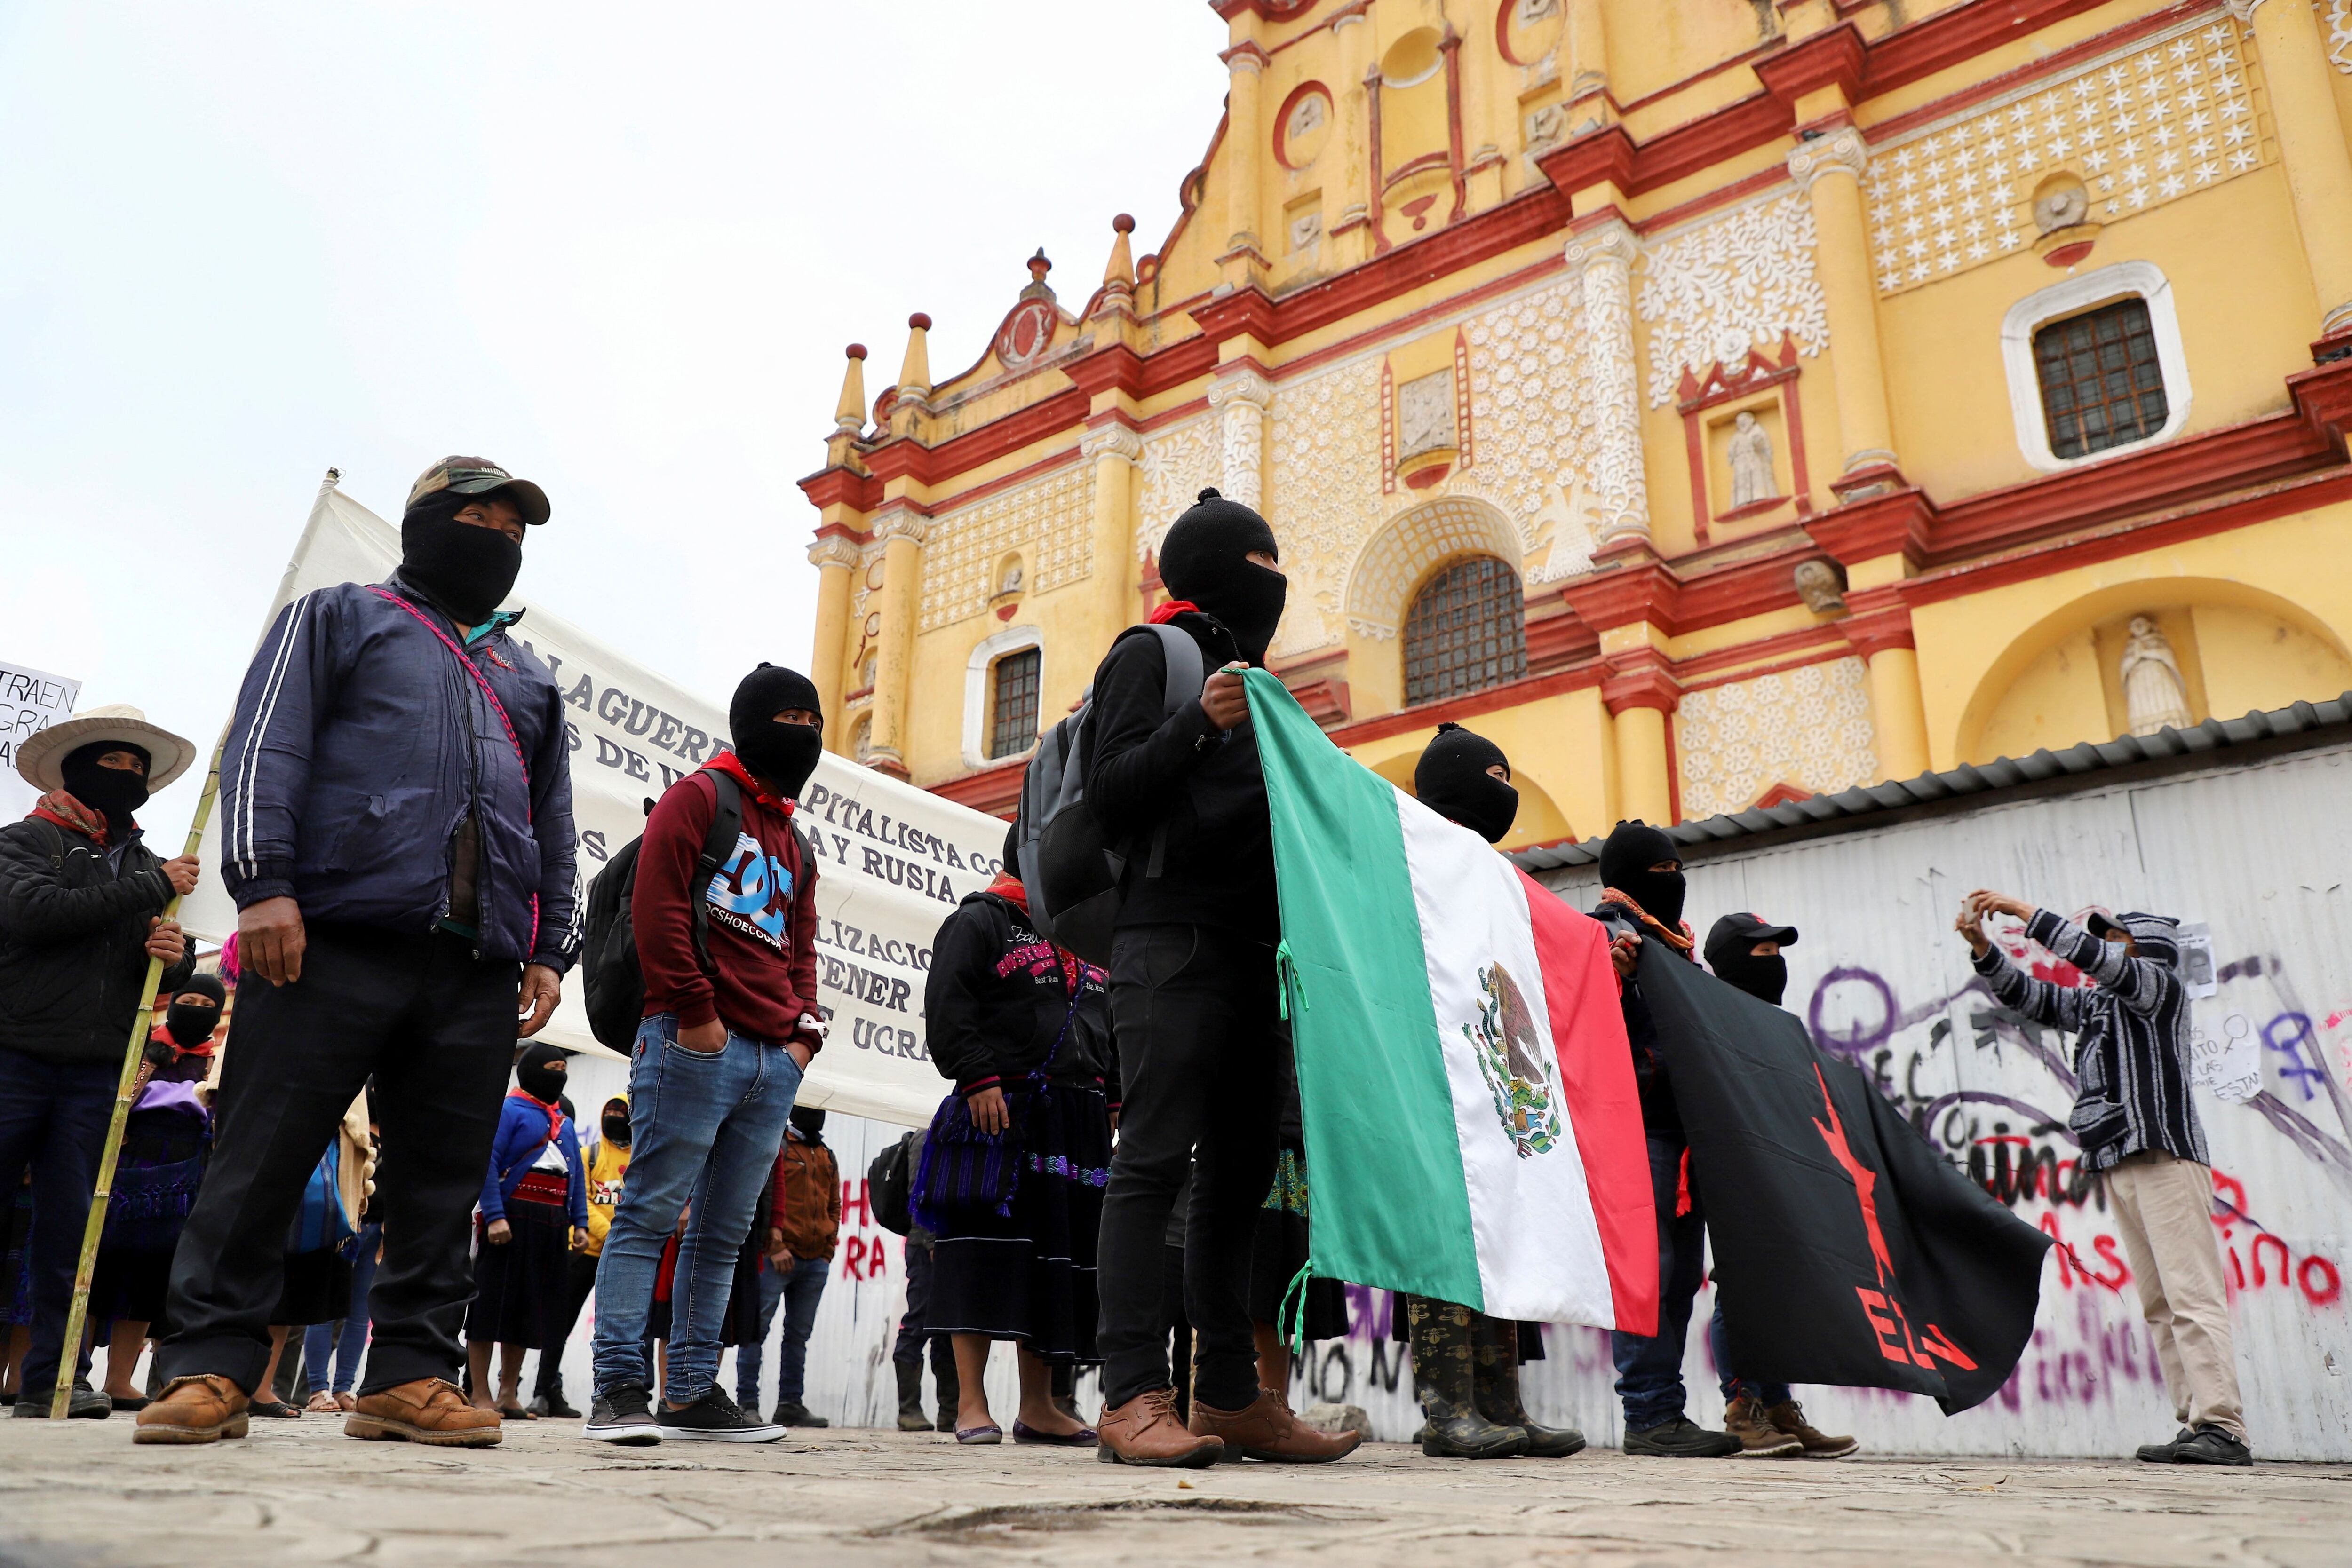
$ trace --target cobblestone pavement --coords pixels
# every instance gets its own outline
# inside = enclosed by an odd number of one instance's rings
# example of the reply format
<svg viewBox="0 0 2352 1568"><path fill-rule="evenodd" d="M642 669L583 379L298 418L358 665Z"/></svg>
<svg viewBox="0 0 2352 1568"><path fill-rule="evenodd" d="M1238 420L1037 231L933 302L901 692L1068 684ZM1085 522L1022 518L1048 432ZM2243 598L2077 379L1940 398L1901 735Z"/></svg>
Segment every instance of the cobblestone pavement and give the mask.
<svg viewBox="0 0 2352 1568"><path fill-rule="evenodd" d="M2229 1472L2099 1461L1864 1458L1837 1462L1635 1460L1604 1450L1558 1462L1433 1463L1402 1445L1376 1445L1325 1469L1231 1465L1202 1472L1147 1472L1097 1464L1091 1452L1011 1447L959 1450L944 1437L862 1431L804 1435L769 1448L685 1444L623 1450L586 1445L569 1422L511 1427L502 1448L476 1454L343 1439L337 1421L257 1422L250 1440L198 1448L135 1448L120 1416L105 1423L0 1421L0 1568L215 1563L579 1564L746 1568L770 1563L854 1568L889 1563L1326 1563L1337 1565L1797 1563L1815 1568L1905 1563L2339 1565L2352 1559L2352 1466L2281 1465Z"/></svg>

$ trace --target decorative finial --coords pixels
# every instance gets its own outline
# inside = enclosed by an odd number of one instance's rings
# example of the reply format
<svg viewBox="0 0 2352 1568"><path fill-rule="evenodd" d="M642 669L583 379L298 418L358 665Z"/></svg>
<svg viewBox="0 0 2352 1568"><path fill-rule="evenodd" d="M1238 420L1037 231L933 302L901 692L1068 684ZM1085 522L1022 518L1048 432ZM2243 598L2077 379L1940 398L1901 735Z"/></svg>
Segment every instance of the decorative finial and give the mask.
<svg viewBox="0 0 2352 1568"><path fill-rule="evenodd" d="M899 401L904 402L927 398L931 389L927 346L927 334L933 322L928 314L918 311L908 317L909 336L898 383Z"/></svg>
<svg viewBox="0 0 2352 1568"><path fill-rule="evenodd" d="M864 344L850 343L845 351L846 361L844 380L836 408L835 422L837 432L855 436L863 431L866 420L866 402L863 386L863 362L868 355Z"/></svg>

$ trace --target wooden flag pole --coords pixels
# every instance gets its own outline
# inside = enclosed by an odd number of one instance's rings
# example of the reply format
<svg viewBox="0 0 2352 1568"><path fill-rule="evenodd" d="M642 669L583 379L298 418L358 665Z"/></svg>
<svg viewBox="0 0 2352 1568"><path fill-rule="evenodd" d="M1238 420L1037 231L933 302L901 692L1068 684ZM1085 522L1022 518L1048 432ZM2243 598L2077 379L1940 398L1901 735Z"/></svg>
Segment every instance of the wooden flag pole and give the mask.
<svg viewBox="0 0 2352 1568"><path fill-rule="evenodd" d="M128 1115L139 1087L138 1081L151 1025L154 996L163 973L163 960L151 956L137 1012L132 1023L79 1256L48 1416L58 1421L68 1417L96 1262ZM218 794L220 767L227 736L226 728L213 753L205 785L189 830L184 855L198 854ZM166 920L175 918L183 896L175 893L162 912Z"/></svg>

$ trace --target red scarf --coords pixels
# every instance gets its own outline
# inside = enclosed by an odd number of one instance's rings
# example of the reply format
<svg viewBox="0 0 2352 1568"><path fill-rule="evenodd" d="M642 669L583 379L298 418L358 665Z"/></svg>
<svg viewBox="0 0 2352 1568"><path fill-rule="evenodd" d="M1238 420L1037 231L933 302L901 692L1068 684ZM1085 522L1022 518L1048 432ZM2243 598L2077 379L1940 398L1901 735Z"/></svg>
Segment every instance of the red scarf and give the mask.
<svg viewBox="0 0 2352 1568"><path fill-rule="evenodd" d="M551 1144L561 1134L564 1121L560 1105L551 1104L539 1099L519 1086L509 1090L508 1099L522 1099L545 1113L549 1119L549 1131L548 1143Z"/></svg>
<svg viewBox="0 0 2352 1568"><path fill-rule="evenodd" d="M189 1056L209 1058L214 1054L215 1042L213 1036L208 1035L201 1044L193 1047L181 1045L173 1035L167 1023L156 1027L151 1033L151 1039L167 1045L175 1052L174 1061Z"/></svg>
<svg viewBox="0 0 2352 1568"><path fill-rule="evenodd" d="M793 815L796 805L794 800L776 796L769 786L750 771L734 751L721 752L705 766L725 771L759 802L788 818Z"/></svg>
<svg viewBox="0 0 2352 1568"><path fill-rule="evenodd" d="M1154 624L1164 624L1172 622L1176 615L1185 612L1199 612L1199 607L1195 601L1171 599L1154 608L1148 618L1149 622Z"/></svg>
<svg viewBox="0 0 2352 1568"><path fill-rule="evenodd" d="M101 848L109 844L109 826L102 814L94 812L61 788L43 795L28 816L28 820L43 820L89 837Z"/></svg>
<svg viewBox="0 0 2352 1568"><path fill-rule="evenodd" d="M1670 929L1655 917L1648 914L1633 896L1614 888L1603 888L1602 902L1619 904L1636 915L1642 924L1676 952L1687 958L1695 949L1695 936L1687 922L1681 922L1679 932Z"/></svg>

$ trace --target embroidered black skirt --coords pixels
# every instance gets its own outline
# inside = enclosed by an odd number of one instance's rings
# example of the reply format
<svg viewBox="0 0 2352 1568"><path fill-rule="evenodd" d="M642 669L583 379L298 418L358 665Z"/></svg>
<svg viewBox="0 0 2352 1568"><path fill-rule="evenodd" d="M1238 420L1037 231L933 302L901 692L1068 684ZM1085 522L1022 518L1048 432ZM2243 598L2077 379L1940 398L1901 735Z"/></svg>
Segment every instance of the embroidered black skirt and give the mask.
<svg viewBox="0 0 2352 1568"><path fill-rule="evenodd" d="M1110 1131L1106 1099L1098 1086L1055 1083L1040 1090L1008 1092L1020 1139L1020 1173L1007 1214L952 1209L937 1239L927 1327L930 1333L965 1333L1018 1341L1046 1361L1097 1365L1097 1249L1110 1151Z"/></svg>
<svg viewBox="0 0 2352 1568"><path fill-rule="evenodd" d="M491 1245L478 1218L474 1298L467 1319L467 1338L544 1350L561 1347L563 1343L571 1220L562 1203L546 1201L520 1187L505 1207L511 1236L505 1244Z"/></svg>

